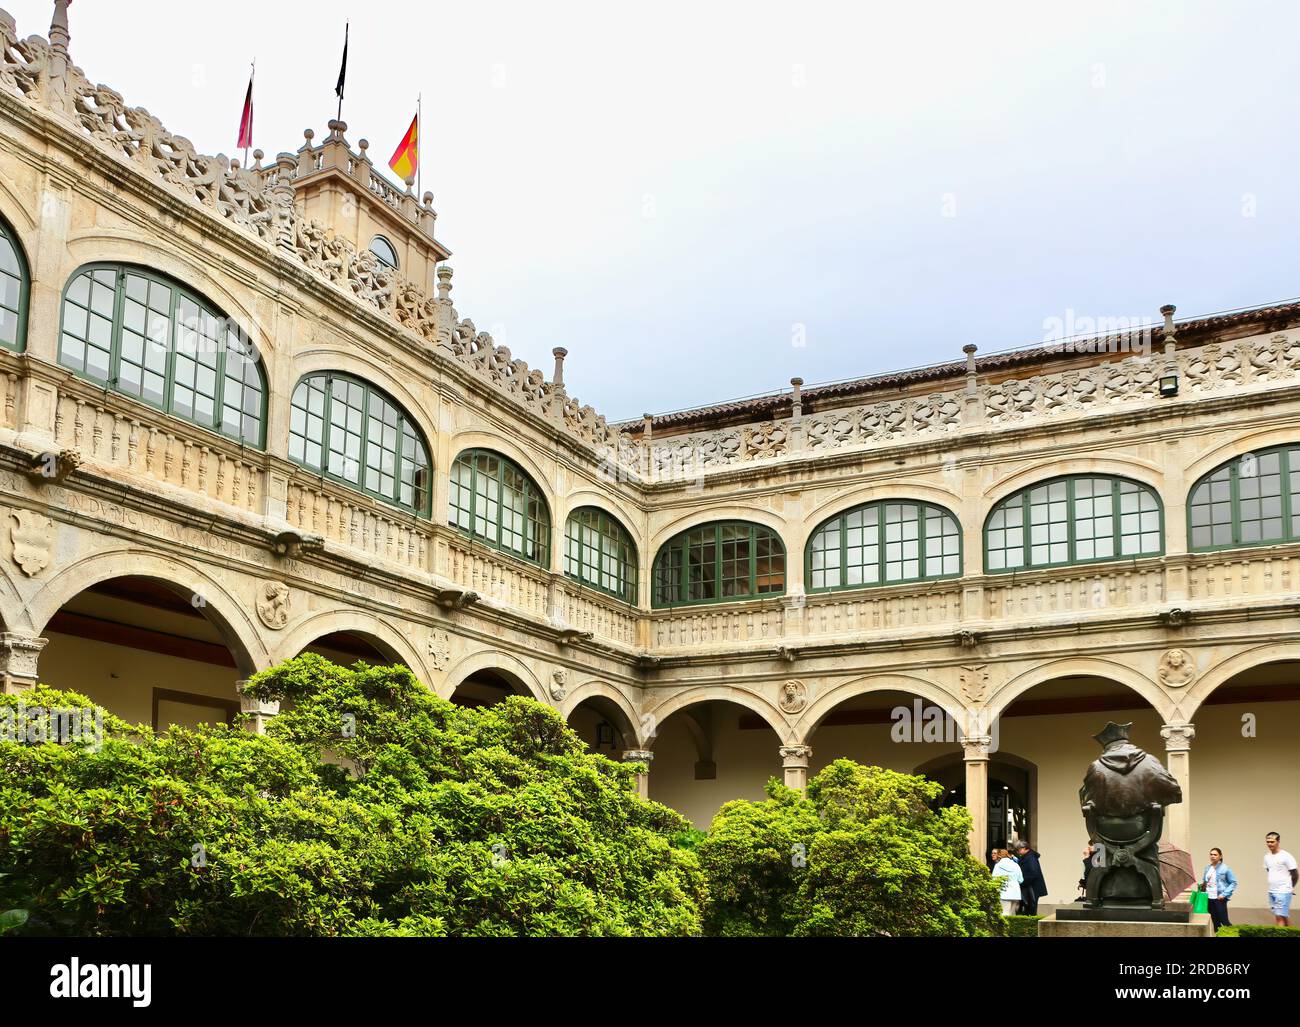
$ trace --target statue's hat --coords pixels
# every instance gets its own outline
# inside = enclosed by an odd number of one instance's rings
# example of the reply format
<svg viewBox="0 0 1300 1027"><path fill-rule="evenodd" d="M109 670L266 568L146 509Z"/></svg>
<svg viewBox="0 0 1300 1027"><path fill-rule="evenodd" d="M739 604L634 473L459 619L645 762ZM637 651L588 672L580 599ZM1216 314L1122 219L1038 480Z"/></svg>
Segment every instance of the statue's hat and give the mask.
<svg viewBox="0 0 1300 1027"><path fill-rule="evenodd" d="M1095 740L1105 747L1117 741L1125 741L1129 740L1132 723L1118 724L1111 720L1103 730L1093 736Z"/></svg>

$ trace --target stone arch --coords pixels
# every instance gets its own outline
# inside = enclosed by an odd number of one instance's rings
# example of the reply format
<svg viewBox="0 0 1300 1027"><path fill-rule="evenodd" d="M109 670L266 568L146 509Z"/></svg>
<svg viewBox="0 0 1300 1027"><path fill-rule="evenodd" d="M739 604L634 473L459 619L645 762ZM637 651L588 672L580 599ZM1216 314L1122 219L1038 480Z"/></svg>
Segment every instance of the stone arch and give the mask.
<svg viewBox="0 0 1300 1027"><path fill-rule="evenodd" d="M994 690L988 698L985 711L990 720L1000 718L1018 698L1035 687L1055 679L1084 676L1101 678L1129 688L1143 698L1163 720L1168 721L1175 705L1158 684L1122 662L1103 658L1076 658L1072 657L1055 660L1023 671Z"/></svg>
<svg viewBox="0 0 1300 1027"><path fill-rule="evenodd" d="M320 638L340 632L349 632L366 636L379 651L393 661L403 663L427 687L431 687L421 655L408 638L409 626L405 631L382 617L356 609L340 609L312 614L286 631L275 647L275 664L293 658Z"/></svg>
<svg viewBox="0 0 1300 1027"><path fill-rule="evenodd" d="M709 685L690 688L674 694L658 705L645 709L645 716L654 718L651 725L660 725L675 713L695 705L712 701L729 702L743 707L760 716L771 727L783 744L795 744L795 738L787 718L780 710L752 692L730 686Z"/></svg>
<svg viewBox="0 0 1300 1027"><path fill-rule="evenodd" d="M1189 495L1196 483L1207 474L1245 454L1281 446L1300 445L1300 429L1292 427L1258 430L1220 442L1196 458L1185 470L1185 478ZM1180 502L1185 501L1188 497L1180 497Z"/></svg>
<svg viewBox="0 0 1300 1027"><path fill-rule="evenodd" d="M531 668L518 657L499 650L485 650L464 657L447 672L441 684L436 690L439 697L450 700L459 685L477 671L490 671L505 677L519 690L548 705L552 705L541 682Z"/></svg>
<svg viewBox="0 0 1300 1027"><path fill-rule="evenodd" d="M0 179L0 216L6 220L16 235L38 231L39 223L31 211L40 209L40 203L24 202L8 182ZM22 240L24 249L30 249L26 240Z"/></svg>
<svg viewBox="0 0 1300 1027"><path fill-rule="evenodd" d="M1300 642L1260 644L1226 658L1198 676L1191 686L1184 692L1173 697L1170 717L1166 717L1167 722L1171 719L1191 721L1199 709L1216 689L1238 675L1269 664L1293 661L1300 661Z"/></svg>
<svg viewBox="0 0 1300 1027"><path fill-rule="evenodd" d="M625 506L620 497L604 494L594 489L582 488L566 493L562 498L562 509L555 509L556 520L562 531L570 515L581 508L593 507L601 510L618 521L628 533L640 554L645 551L643 523Z"/></svg>
<svg viewBox="0 0 1300 1027"><path fill-rule="evenodd" d="M641 732L641 716L635 705L621 690L606 682L599 680L591 680L569 692L559 706L560 714L567 722L571 714L588 699L602 697L609 700L625 719L624 727L629 738L633 739L637 747L645 746L645 741Z"/></svg>
<svg viewBox="0 0 1300 1027"><path fill-rule="evenodd" d="M901 674L872 674L838 684L821 693L801 715L792 728L792 736L796 744L810 744L818 726L836 707L851 699L876 692L904 692L928 701L939 707L959 725L965 725L965 707L955 696L932 682L916 676Z"/></svg>
<svg viewBox="0 0 1300 1027"><path fill-rule="evenodd" d="M1063 477L1096 475L1126 478L1151 488L1165 506L1163 491L1164 475L1157 463L1117 454L1104 457L1090 456L1036 461L1029 465L1007 473L988 485L983 492L984 515L981 519L981 527L994 506L1013 494L1042 481Z"/></svg>
<svg viewBox="0 0 1300 1027"><path fill-rule="evenodd" d="M652 531L647 551L651 556L652 564L665 543L680 534L692 528L719 521L742 521L754 523L773 530L786 548L788 558L791 549L786 540L790 525L786 519L760 507L735 504L727 504L692 511L681 515Z"/></svg>
<svg viewBox="0 0 1300 1027"><path fill-rule="evenodd" d="M31 624L34 634L40 634L55 614L68 602L91 586L116 578L133 577L152 579L168 586L204 596L204 613L217 629L235 660L239 673L246 677L272 666L269 650L261 633L238 598L206 570L137 547L92 555L53 574L25 606L26 623Z"/></svg>
<svg viewBox="0 0 1300 1027"><path fill-rule="evenodd" d="M132 265L167 276L183 287L202 296L239 324L253 342L264 366L263 370L269 384L273 377L266 358L275 352L275 325L262 322L251 303L230 290L228 283L231 279L213 273L214 266L190 259L177 250L164 247L154 238L144 234L96 227L74 235L68 240L68 254L73 259L58 287L62 293L81 268L88 264L117 263Z"/></svg>

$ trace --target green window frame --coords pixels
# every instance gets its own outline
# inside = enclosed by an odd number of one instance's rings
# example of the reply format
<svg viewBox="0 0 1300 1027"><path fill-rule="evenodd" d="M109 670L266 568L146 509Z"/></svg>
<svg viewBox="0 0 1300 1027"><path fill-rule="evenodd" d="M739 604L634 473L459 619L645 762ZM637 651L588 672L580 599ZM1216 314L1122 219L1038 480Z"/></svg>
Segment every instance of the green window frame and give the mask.
<svg viewBox="0 0 1300 1027"><path fill-rule="evenodd" d="M267 389L262 364L248 335L215 307L174 280L137 266L118 264L93 264L76 271L63 292L58 363L84 378L250 447L265 448Z"/></svg>
<svg viewBox="0 0 1300 1027"><path fill-rule="evenodd" d="M656 556L652 578L654 608L733 602L784 594L786 587L786 551L782 540L776 532L761 525L742 521L717 521L687 529L665 543Z"/></svg>
<svg viewBox="0 0 1300 1027"><path fill-rule="evenodd" d="M1202 552L1300 541L1300 473L1293 474L1293 468L1300 470L1300 444L1270 448L1245 454L1227 461L1197 480L1188 495L1188 537L1190 551Z"/></svg>
<svg viewBox="0 0 1300 1027"><path fill-rule="evenodd" d="M919 501L880 500L850 508L822 522L814 532L806 547L805 570L808 593L819 593L959 577L962 572L962 534L958 518L940 506Z"/></svg>
<svg viewBox="0 0 1300 1027"><path fill-rule="evenodd" d="M545 498L535 481L515 462L497 452L472 448L461 453L453 464L450 478L449 523L467 536L481 541L499 550L544 567L550 567L551 518Z"/></svg>
<svg viewBox="0 0 1300 1027"><path fill-rule="evenodd" d="M638 563L637 551L629 533L619 521L602 509L595 507L582 507L573 511L567 519L565 530L564 572L568 577L634 605L637 601Z"/></svg>
<svg viewBox="0 0 1300 1027"><path fill-rule="evenodd" d="M1162 555L1164 551L1163 505L1153 488L1128 479L1102 475L1076 475L1053 478L1027 487L1000 501L991 511L984 525L984 556L986 573L1001 573Z"/></svg>
<svg viewBox="0 0 1300 1027"><path fill-rule="evenodd" d="M430 516L431 479L428 443L405 410L387 394L354 375L329 371L307 375L298 382L292 395L289 434L289 458L306 468L387 503L420 516Z"/></svg>
<svg viewBox="0 0 1300 1027"><path fill-rule="evenodd" d="M0 220L0 347L15 352L25 351L30 288L30 276L26 259L16 235L5 221Z"/></svg>

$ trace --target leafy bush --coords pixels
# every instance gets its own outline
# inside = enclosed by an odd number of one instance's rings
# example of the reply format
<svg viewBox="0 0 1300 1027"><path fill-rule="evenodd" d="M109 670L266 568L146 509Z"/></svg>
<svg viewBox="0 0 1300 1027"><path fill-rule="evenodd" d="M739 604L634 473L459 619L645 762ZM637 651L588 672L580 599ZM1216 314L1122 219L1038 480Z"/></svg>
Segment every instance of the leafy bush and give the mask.
<svg viewBox="0 0 1300 1027"><path fill-rule="evenodd" d="M223 726L153 732L106 715L103 745L0 742L0 909L17 907L29 913L26 924L6 923L16 933L83 935L684 935L699 933L704 881L697 857L672 839L690 838L688 822L667 807L639 799L632 770L590 753L554 710L529 699L513 698L491 708L463 709L434 696L403 668L339 667L310 653L255 677L247 690L258 698L285 701L264 737ZM21 696L27 706L82 709L92 704L75 694L39 687ZM0 695L0 713L20 700Z"/></svg>
<svg viewBox="0 0 1300 1027"><path fill-rule="evenodd" d="M1248 937L1287 938L1300 939L1300 927L1283 927L1271 925L1259 925L1245 924L1225 927L1219 930L1215 936L1219 938L1230 937Z"/></svg>
<svg viewBox="0 0 1300 1027"><path fill-rule="evenodd" d="M1014 915L1006 918L1007 927L1007 937L1038 937L1038 923L1042 918L1038 916Z"/></svg>
<svg viewBox="0 0 1300 1027"><path fill-rule="evenodd" d="M809 782L807 797L771 779L766 802L739 800L724 804L698 850L710 888L705 917L706 932L725 936L792 935L990 936L1007 932L989 872L968 850L969 815L964 808L930 809L942 787L925 779L838 759Z"/></svg>

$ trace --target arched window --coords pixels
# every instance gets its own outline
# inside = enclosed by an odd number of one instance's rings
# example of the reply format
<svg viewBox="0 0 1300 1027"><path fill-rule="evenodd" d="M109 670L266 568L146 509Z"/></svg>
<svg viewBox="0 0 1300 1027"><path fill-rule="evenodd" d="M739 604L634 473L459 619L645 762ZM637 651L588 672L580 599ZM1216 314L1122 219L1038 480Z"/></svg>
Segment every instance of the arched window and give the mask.
<svg viewBox="0 0 1300 1027"><path fill-rule="evenodd" d="M381 235L376 235L370 245L370 250L379 260L384 265L395 270L399 270L399 260L395 247L387 238Z"/></svg>
<svg viewBox="0 0 1300 1027"><path fill-rule="evenodd" d="M634 604L637 598L637 552L629 534L619 521L597 507L583 507L573 512L566 521L565 544L565 574L570 577Z"/></svg>
<svg viewBox="0 0 1300 1027"><path fill-rule="evenodd" d="M81 376L259 449L264 445L265 384L258 356L246 334L220 311L171 280L142 269L119 265L94 265L78 272L65 289L58 361Z"/></svg>
<svg viewBox="0 0 1300 1027"><path fill-rule="evenodd" d="M653 575L653 599L655 607L733 601L783 593L785 589L785 548L778 535L766 527L746 522L715 522L690 529L676 536L662 547L656 558Z"/></svg>
<svg viewBox="0 0 1300 1027"><path fill-rule="evenodd" d="M546 502L538 486L519 466L504 456L487 450L471 449L460 454L453 465L450 483L450 523L471 537L545 567L549 566L550 516Z"/></svg>
<svg viewBox="0 0 1300 1027"><path fill-rule="evenodd" d="M19 352L25 348L25 337L30 284L26 262L15 236L4 222L0 219L0 347Z"/></svg>
<svg viewBox="0 0 1300 1027"><path fill-rule="evenodd" d="M289 448L289 458L312 470L342 482L382 500L421 515L429 514L430 467L427 444L407 413L382 391L350 375L327 371L306 377L299 382L292 397Z"/></svg>
<svg viewBox="0 0 1300 1027"><path fill-rule="evenodd" d="M999 502L985 524L985 570L995 572L1034 567L1049 567L1133 557L1160 555L1163 551L1163 510L1157 494L1147 486L1116 477L1079 476L1058 478L1026 488Z"/></svg>
<svg viewBox="0 0 1300 1027"><path fill-rule="evenodd" d="M926 503L881 501L869 503L846 511L824 522L814 533L807 547L808 591L826 591L959 576L961 572L961 534L958 520L944 509Z"/></svg>
<svg viewBox="0 0 1300 1027"><path fill-rule="evenodd" d="M1190 548L1202 551L1300 540L1300 446L1288 446L1249 453L1225 463L1200 479L1190 491L1188 506Z"/></svg>

